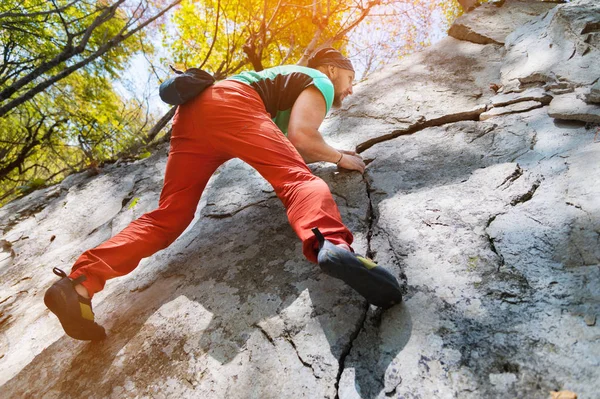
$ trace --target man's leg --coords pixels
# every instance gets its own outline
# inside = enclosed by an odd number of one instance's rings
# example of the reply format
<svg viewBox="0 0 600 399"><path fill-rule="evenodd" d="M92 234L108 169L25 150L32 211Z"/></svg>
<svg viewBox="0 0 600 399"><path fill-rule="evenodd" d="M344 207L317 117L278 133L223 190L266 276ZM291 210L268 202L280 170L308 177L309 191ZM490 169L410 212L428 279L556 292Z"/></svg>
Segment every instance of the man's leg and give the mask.
<svg viewBox="0 0 600 399"><path fill-rule="evenodd" d="M341 221L340 214L326 183L312 174L294 147L267 116L263 121L247 127L233 138L233 148L239 152L239 157L257 169L273 186L278 196L285 205L291 225L303 242L303 252L308 259L318 264L326 274L342 280L364 297L369 303L386 309L402 300L401 288L393 275L372 261L339 247L343 244L351 245L352 235Z"/></svg>
<svg viewBox="0 0 600 399"><path fill-rule="evenodd" d="M128 225L125 229L109 240L97 247L84 252L75 263L69 276L59 269L53 271L62 278L48 289L44 297L45 304L59 319L66 333L73 338L84 340L98 340L105 337L105 330L94 321L94 316L89 297L103 288L106 280L129 273L139 264L140 260L170 245L185 229L193 219L201 195L209 179L218 166L230 158L214 148L199 134L196 121L198 109L190 106L181 106L175 117L170 151L165 174L164 183L157 209L142 216Z"/></svg>
<svg viewBox="0 0 600 399"><path fill-rule="evenodd" d="M138 265L141 260L170 245L185 229L193 219L201 195L210 177L218 167L230 157L215 149L200 131L197 121L199 112L198 105L192 102L179 107L174 119L170 150L165 173L164 182L157 209L144 215L132 222L122 231L104 243L83 253L76 261L69 276L73 280L83 275L85 279L82 284L87 290L90 296L103 289L106 280L129 273Z"/></svg>
<svg viewBox="0 0 600 399"><path fill-rule="evenodd" d="M226 125L227 129L218 130L210 137L213 146L227 152L232 156L240 158L252 166L271 183L287 210L288 218L293 228L303 243L303 252L307 259L318 264L324 272L345 282L374 305L386 308L400 302L402 297L401 290L395 277L386 270L370 260L355 254L341 247L349 247L353 239L352 235L342 222L339 212L327 184L319 178L313 175L295 148L272 121L267 113L258 95L250 87L231 82L221 86L227 93L227 105L218 109L222 125Z"/></svg>
<svg viewBox="0 0 600 399"><path fill-rule="evenodd" d="M157 209L143 215L129 224L125 229L107 241L95 248L85 251L76 261L69 276L73 280L82 275L87 277L82 283L90 296L102 289L108 279L124 275L134 270L141 260L170 245L185 229L193 219L201 195L210 177L223 160L200 156L196 154L171 152L168 159L163 188Z"/></svg>
<svg viewBox="0 0 600 399"><path fill-rule="evenodd" d="M351 245L353 238L352 234L343 223L338 209L327 184L321 179L313 174L297 151L266 114L253 116L252 122L247 122L243 129L236 132L219 135L223 145L228 147L231 155L238 157L253 167L272 185L276 193L286 208L290 224L303 243L303 252L308 260L317 263L318 243L311 229L317 226L331 243Z"/></svg>

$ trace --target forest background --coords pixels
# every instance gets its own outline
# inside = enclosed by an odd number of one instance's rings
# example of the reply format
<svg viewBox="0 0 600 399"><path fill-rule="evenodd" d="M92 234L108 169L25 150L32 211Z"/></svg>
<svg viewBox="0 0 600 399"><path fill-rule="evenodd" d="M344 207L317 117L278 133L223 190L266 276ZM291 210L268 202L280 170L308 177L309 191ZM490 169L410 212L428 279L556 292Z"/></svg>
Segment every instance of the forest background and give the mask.
<svg viewBox="0 0 600 399"><path fill-rule="evenodd" d="M170 138L170 122L175 110L156 101L159 83L173 74L168 65L181 69L193 67L203 68L221 79L244 70L258 70L282 64L304 64L311 53L324 46L334 46L349 56L357 69L357 80L364 80L372 73L444 37L450 24L471 4L469 0L434 0L3 0L0 7L0 206L38 188L57 183L72 173L87 170L96 174L106 162L122 162L149 156L154 145Z"/></svg>

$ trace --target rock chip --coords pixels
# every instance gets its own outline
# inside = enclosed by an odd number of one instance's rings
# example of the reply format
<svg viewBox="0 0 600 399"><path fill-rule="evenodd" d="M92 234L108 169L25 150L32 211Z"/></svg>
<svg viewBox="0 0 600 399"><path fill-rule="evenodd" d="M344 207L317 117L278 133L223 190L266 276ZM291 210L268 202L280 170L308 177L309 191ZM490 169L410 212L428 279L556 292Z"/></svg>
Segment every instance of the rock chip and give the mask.
<svg viewBox="0 0 600 399"><path fill-rule="evenodd" d="M600 104L600 80L590 87L590 91L586 94L585 99L586 102L591 103Z"/></svg>
<svg viewBox="0 0 600 399"><path fill-rule="evenodd" d="M504 44L506 37L519 26L527 22L532 18L553 8L556 4L542 2L530 0L509 0L500 2L491 2L483 5L470 12L459 17L452 25L447 34L458 39L480 44Z"/></svg>
<svg viewBox="0 0 600 399"><path fill-rule="evenodd" d="M480 120L486 120L497 116L509 114L514 113L525 112L534 109L542 107L543 105L541 102L528 100L530 101L525 101L513 103L502 107L494 107L480 115Z"/></svg>
<svg viewBox="0 0 600 399"><path fill-rule="evenodd" d="M502 93L498 94L490 99L491 105L494 107L500 107L512 104L519 102L528 101L536 101L541 103L545 105L549 104L553 97L549 94L542 88L536 87L538 88L533 88L527 89L521 92Z"/></svg>
<svg viewBox="0 0 600 399"><path fill-rule="evenodd" d="M569 81L578 86L589 86L598 78L597 73L591 73L600 63L600 35L596 26L600 18L600 3L595 0L577 0L566 4L562 4L520 26L508 36L505 43L507 51L506 59L501 72L503 86L512 88L530 84L542 84L559 81Z"/></svg>
<svg viewBox="0 0 600 399"><path fill-rule="evenodd" d="M589 326L595 326L596 322L596 316L597 315L588 313L584 317L584 322Z"/></svg>
<svg viewBox="0 0 600 399"><path fill-rule="evenodd" d="M575 91L574 93L567 94L556 96L550 103L548 110L548 115L553 118L567 120L573 120L585 122L600 123L600 105L588 104L584 101L582 101Z"/></svg>
<svg viewBox="0 0 600 399"><path fill-rule="evenodd" d="M549 399L577 399L578 397L576 393L571 391L565 390L563 391L552 391L551 394L551 398Z"/></svg>

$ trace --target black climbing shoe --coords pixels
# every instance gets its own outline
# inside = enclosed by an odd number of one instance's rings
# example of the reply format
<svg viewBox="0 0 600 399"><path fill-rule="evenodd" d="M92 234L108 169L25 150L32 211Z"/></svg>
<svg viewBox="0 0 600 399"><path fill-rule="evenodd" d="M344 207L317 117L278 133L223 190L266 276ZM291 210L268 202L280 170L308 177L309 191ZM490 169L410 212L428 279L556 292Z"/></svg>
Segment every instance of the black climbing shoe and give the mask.
<svg viewBox="0 0 600 399"><path fill-rule="evenodd" d="M61 278L46 291L44 298L44 303L58 318L66 334L75 339L95 341L100 340L107 336L103 327L94 322L94 316L91 304L91 299L84 298L77 293L74 287L85 280L85 276L81 276L73 280L69 279L66 273L58 268L54 268L53 272Z"/></svg>
<svg viewBox="0 0 600 399"><path fill-rule="evenodd" d="M369 303L386 309L396 304L401 302L402 298L400 287L395 277L385 269L377 265L371 260L355 254L337 246L325 239L321 232L317 228L313 228L312 231L319 241L318 264L326 274L342 280L364 297Z"/></svg>

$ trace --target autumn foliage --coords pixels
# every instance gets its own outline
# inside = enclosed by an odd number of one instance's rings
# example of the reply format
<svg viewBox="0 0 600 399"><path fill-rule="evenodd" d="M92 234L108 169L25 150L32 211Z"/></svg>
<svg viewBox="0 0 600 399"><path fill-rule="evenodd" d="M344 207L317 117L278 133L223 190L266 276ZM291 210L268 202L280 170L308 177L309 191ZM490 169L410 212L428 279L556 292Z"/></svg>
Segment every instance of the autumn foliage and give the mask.
<svg viewBox="0 0 600 399"><path fill-rule="evenodd" d="M444 34L447 25L461 10L456 0L87 0L3 0L0 4L0 204L39 187L55 183L71 173L90 168L97 170L105 162L127 157L148 155L146 147L168 122L174 110L166 114L150 105L148 95L125 95L119 88L130 74L146 74L155 93L158 85L170 72L167 66L172 64L180 68L202 67L221 79L242 70L257 70L281 64L304 64L311 53L321 46L336 46L351 57L363 77L410 52L428 45L436 34ZM133 57L147 59L147 71L131 70Z"/></svg>

